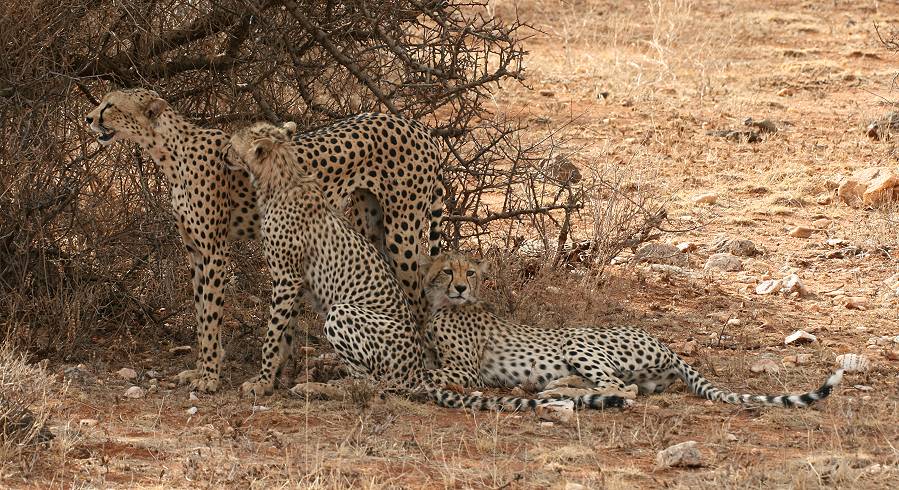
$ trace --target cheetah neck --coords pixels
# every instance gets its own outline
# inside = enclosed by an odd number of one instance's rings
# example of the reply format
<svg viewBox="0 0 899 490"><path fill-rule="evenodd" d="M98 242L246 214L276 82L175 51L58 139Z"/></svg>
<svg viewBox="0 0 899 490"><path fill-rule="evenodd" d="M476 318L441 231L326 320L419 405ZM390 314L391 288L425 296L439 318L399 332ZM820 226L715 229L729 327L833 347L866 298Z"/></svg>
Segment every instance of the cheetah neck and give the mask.
<svg viewBox="0 0 899 490"><path fill-rule="evenodd" d="M161 167L171 183L177 182L177 174L179 167L195 165L195 162L186 162L186 156L190 149L191 141L195 141L196 135L202 128L193 123L183 116L171 109L167 109L158 117L149 137L149 143L141 145Z"/></svg>

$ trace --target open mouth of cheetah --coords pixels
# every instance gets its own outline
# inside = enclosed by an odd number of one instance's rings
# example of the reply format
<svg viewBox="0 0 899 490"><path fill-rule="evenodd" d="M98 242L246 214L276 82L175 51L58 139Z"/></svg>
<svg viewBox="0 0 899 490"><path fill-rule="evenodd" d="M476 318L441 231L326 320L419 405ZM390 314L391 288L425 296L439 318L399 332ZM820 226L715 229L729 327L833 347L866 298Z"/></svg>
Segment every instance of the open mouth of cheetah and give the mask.
<svg viewBox="0 0 899 490"><path fill-rule="evenodd" d="M116 132L113 130L109 130L105 128L101 128L101 130L97 136L97 140L102 143L107 143L111 141L114 137Z"/></svg>

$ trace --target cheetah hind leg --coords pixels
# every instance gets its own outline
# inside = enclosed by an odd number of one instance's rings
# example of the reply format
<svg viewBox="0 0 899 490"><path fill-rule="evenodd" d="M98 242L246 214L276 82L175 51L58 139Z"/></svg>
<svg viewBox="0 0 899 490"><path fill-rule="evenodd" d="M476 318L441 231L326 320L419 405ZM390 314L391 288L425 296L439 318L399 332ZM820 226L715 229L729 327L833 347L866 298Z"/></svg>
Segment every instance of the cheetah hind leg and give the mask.
<svg viewBox="0 0 899 490"><path fill-rule="evenodd" d="M637 385L628 385L621 379L613 374L615 371L612 365L608 363L604 356L598 352L590 353L590 349L585 349L584 353L573 356L567 356L566 361L582 376L596 385L590 391L600 394L620 396L632 400L638 393ZM586 362L579 361L582 358L587 358Z"/></svg>

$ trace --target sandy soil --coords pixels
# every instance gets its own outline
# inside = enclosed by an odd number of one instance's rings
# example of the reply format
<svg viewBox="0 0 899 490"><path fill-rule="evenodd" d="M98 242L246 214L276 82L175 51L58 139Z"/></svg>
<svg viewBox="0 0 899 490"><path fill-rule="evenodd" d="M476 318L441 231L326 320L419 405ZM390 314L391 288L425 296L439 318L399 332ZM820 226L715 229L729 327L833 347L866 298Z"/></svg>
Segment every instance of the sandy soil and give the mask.
<svg viewBox="0 0 899 490"><path fill-rule="evenodd" d="M532 414L469 413L445 410L400 399L380 400L357 388L354 399L367 401L364 409L349 401L304 401L281 392L261 400L239 399L236 388L254 370L256 335L233 320L223 392L191 401L186 388L169 389L166 380L189 364L190 354L170 354L166 345L122 349L124 356L87 363L87 381L74 381L58 403L51 457L32 480L6 479L5 486L164 488L250 487L521 488L795 487L896 488L899 484L899 363L884 354L899 344L869 348L869 338L899 335L899 303L883 281L899 271L899 213L853 209L830 197L828 177L871 166L896 166L894 143L865 137L863 125L890 110L899 55L882 48L873 27L899 25L899 6L884 2L615 2L495 1L501 17L519 15L539 29L528 42L528 88L510 83L496 93L496 112L524 119L535 133L562 126L575 163L584 168L610 164L631 169L669 198L669 214L684 232L663 235L664 243L695 242L686 276L634 264L615 267L603 288L586 292L575 279L549 275L538 277L512 294L530 300L502 306L515 319L546 325L584 322L637 324L683 350L691 339L697 349L686 359L723 387L754 392L799 392L817 386L833 368L836 354L865 353L873 365L867 373L849 375L830 399L811 410L758 410L712 404L676 388L664 395L642 398L629 411L580 412L575 423L544 425ZM704 272L702 265L720 238L748 238L764 251L736 272ZM656 451L687 440L697 441L705 459L700 468L657 469ZM708 130L741 129L747 117L773 120L780 131L755 144L706 135ZM810 292L801 297L755 295L757 283L796 271ZM158 370L161 381L141 400L122 397L129 384L114 373L123 366L137 369L141 387L150 388L146 370ZM784 347L784 338L799 327L819 337L817 343ZM831 220L807 239L790 237L788 229L822 219ZM753 373L749 367L765 357L781 366L778 373ZM807 364L784 367L782 358L801 353L811 354ZM862 253L837 255L826 239L845 239L837 248L858 247ZM693 204L693 195L717 192L716 204ZM240 313L253 325L265 314L261 306ZM846 308L845 297L866 298L866 310ZM309 363L328 348L313 345ZM97 419L96 426L79 426L81 419Z"/></svg>

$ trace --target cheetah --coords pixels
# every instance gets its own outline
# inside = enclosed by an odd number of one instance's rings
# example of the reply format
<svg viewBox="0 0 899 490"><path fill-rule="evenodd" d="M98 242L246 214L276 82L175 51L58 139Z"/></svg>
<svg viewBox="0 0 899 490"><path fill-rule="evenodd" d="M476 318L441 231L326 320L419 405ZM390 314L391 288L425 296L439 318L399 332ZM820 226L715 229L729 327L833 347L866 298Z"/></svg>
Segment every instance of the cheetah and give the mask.
<svg viewBox="0 0 899 490"><path fill-rule="evenodd" d="M426 274L426 291L433 313L426 330L426 342L436 350L441 368L432 374L439 386L451 383L467 386L511 387L523 384L542 389L548 382L572 375L580 376L595 384L597 389L629 391L626 385L636 384L640 394L661 393L678 378L684 381L692 393L710 400L733 404L790 407L804 407L827 397L842 378L842 370L835 371L817 391L796 395L756 395L735 393L717 388L659 340L638 328L623 326L548 329L510 323L489 312L479 300L482 278L487 269L486 263L457 254L445 253L431 263Z"/></svg>
<svg viewBox="0 0 899 490"><path fill-rule="evenodd" d="M101 145L130 140L146 151L161 168L171 188L171 204L192 268L192 282L198 342L196 368L179 373L178 380L199 391L214 392L220 387L220 366L224 356L221 333L229 245L232 241L256 239L260 219L248 173L229 169L225 148L230 137L222 130L201 128L176 111L154 91L140 88L110 91L84 119ZM419 237L427 234L430 254L438 253L441 233L443 185L439 177L438 147L422 124L391 115L361 114L308 134L297 134L291 145L296 165L306 168L321 182L327 200L339 210L349 205L354 225L372 239L389 259L421 324L426 314L423 304L417 246Z"/></svg>
<svg viewBox="0 0 899 490"><path fill-rule="evenodd" d="M436 386L424 366L421 331L387 262L372 243L356 231L347 220L332 208L318 180L310 176L307 169L293 164L292 125L280 127L260 123L235 133L231 139L232 160L250 172L262 217L261 236L272 279L269 328L265 337L261 373L242 385L242 392L258 396L272 394L280 370L292 350L293 336L292 326L298 300L302 293L324 316L324 335L353 376L375 378L394 389L421 393L442 407L517 410L536 407L553 401L505 397L464 396ZM626 404L624 399L614 396L589 395L572 400L577 405L597 408L618 407Z"/></svg>

